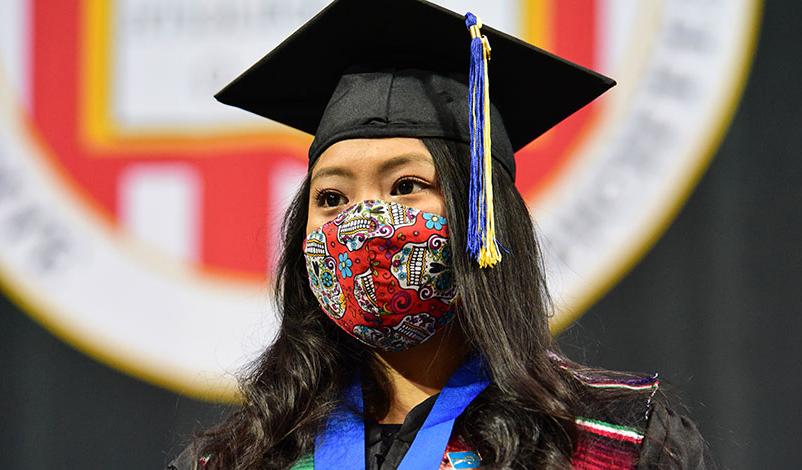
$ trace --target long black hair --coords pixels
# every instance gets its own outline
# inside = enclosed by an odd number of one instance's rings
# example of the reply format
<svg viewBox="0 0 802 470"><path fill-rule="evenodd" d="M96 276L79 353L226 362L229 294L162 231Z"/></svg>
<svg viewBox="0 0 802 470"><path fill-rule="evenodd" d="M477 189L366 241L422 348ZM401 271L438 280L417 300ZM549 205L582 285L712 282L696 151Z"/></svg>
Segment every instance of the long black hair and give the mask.
<svg viewBox="0 0 802 470"><path fill-rule="evenodd" d="M462 330L471 350L483 355L493 382L465 411L456 424L461 436L481 453L486 468L569 468L577 436L575 421L578 403L584 398L577 380L564 366L548 327L551 308L544 277L543 261L529 212L510 175L494 163L493 177L497 232L508 257L493 269L481 269L460 249L453 249L453 270L459 300L454 324ZM275 341L254 364L242 383L243 405L219 425L199 435L194 446L197 457L211 455L206 469L284 469L313 452L314 441L350 379L354 364L361 364L365 371L366 386L388 393L386 377L375 356L326 317L309 287L305 263L301 249L307 221L310 183L308 175L288 209L283 230L283 251L276 271L275 294L282 325ZM441 139L422 140L432 155L448 218L450 243L455 247L464 247L466 239L469 161L467 145Z"/></svg>

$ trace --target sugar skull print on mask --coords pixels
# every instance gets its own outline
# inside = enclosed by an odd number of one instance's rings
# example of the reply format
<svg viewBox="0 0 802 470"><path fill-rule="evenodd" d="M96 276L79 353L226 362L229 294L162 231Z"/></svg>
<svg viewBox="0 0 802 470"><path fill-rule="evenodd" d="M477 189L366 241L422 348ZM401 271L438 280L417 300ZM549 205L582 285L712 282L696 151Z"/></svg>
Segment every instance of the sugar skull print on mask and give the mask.
<svg viewBox="0 0 802 470"><path fill-rule="evenodd" d="M453 317L451 305L455 295L446 217L421 211L395 203L378 200L367 200L353 205L306 237L304 248L310 286L325 313L342 329L369 346L390 351L401 351L425 341L431 337Z"/></svg>

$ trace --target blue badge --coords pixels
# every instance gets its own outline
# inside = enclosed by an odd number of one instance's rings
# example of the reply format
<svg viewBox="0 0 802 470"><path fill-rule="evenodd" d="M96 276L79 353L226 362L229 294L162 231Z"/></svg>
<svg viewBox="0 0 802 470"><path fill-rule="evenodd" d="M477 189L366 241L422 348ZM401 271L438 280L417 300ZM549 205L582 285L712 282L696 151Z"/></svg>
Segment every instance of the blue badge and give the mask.
<svg viewBox="0 0 802 470"><path fill-rule="evenodd" d="M447 453L447 456L451 465L454 469L463 469L480 468L481 459L477 453L473 451L464 451L462 452L451 452Z"/></svg>

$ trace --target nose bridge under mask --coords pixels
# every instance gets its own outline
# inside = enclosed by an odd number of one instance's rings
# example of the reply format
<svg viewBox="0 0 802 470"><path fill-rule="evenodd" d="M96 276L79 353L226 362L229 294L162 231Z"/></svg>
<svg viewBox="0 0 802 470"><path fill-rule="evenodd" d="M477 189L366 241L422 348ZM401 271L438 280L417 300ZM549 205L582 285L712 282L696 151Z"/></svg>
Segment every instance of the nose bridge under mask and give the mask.
<svg viewBox="0 0 802 470"><path fill-rule="evenodd" d="M385 200L365 200L352 205L307 237L304 248L310 286L327 316L347 332L365 344L385 350L402 350L427 340L453 317L451 305L455 292L451 264L451 251L448 242L448 221L444 216L425 212Z"/></svg>
<svg viewBox="0 0 802 470"><path fill-rule="evenodd" d="M363 184L359 190L353 195L353 202L352 206L357 203L371 201L380 201L390 203L389 195L384 194L383 189L376 183L371 184Z"/></svg>

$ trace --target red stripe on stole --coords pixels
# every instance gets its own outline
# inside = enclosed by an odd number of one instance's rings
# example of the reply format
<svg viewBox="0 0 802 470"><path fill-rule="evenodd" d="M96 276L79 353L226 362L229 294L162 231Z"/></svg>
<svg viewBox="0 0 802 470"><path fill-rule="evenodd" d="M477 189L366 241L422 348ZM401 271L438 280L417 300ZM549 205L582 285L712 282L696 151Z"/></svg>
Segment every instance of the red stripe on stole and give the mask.
<svg viewBox="0 0 802 470"><path fill-rule="evenodd" d="M629 469L635 468L639 452L639 446L631 442L591 434L587 432L582 432L572 460L573 468L580 470L596 470Z"/></svg>

